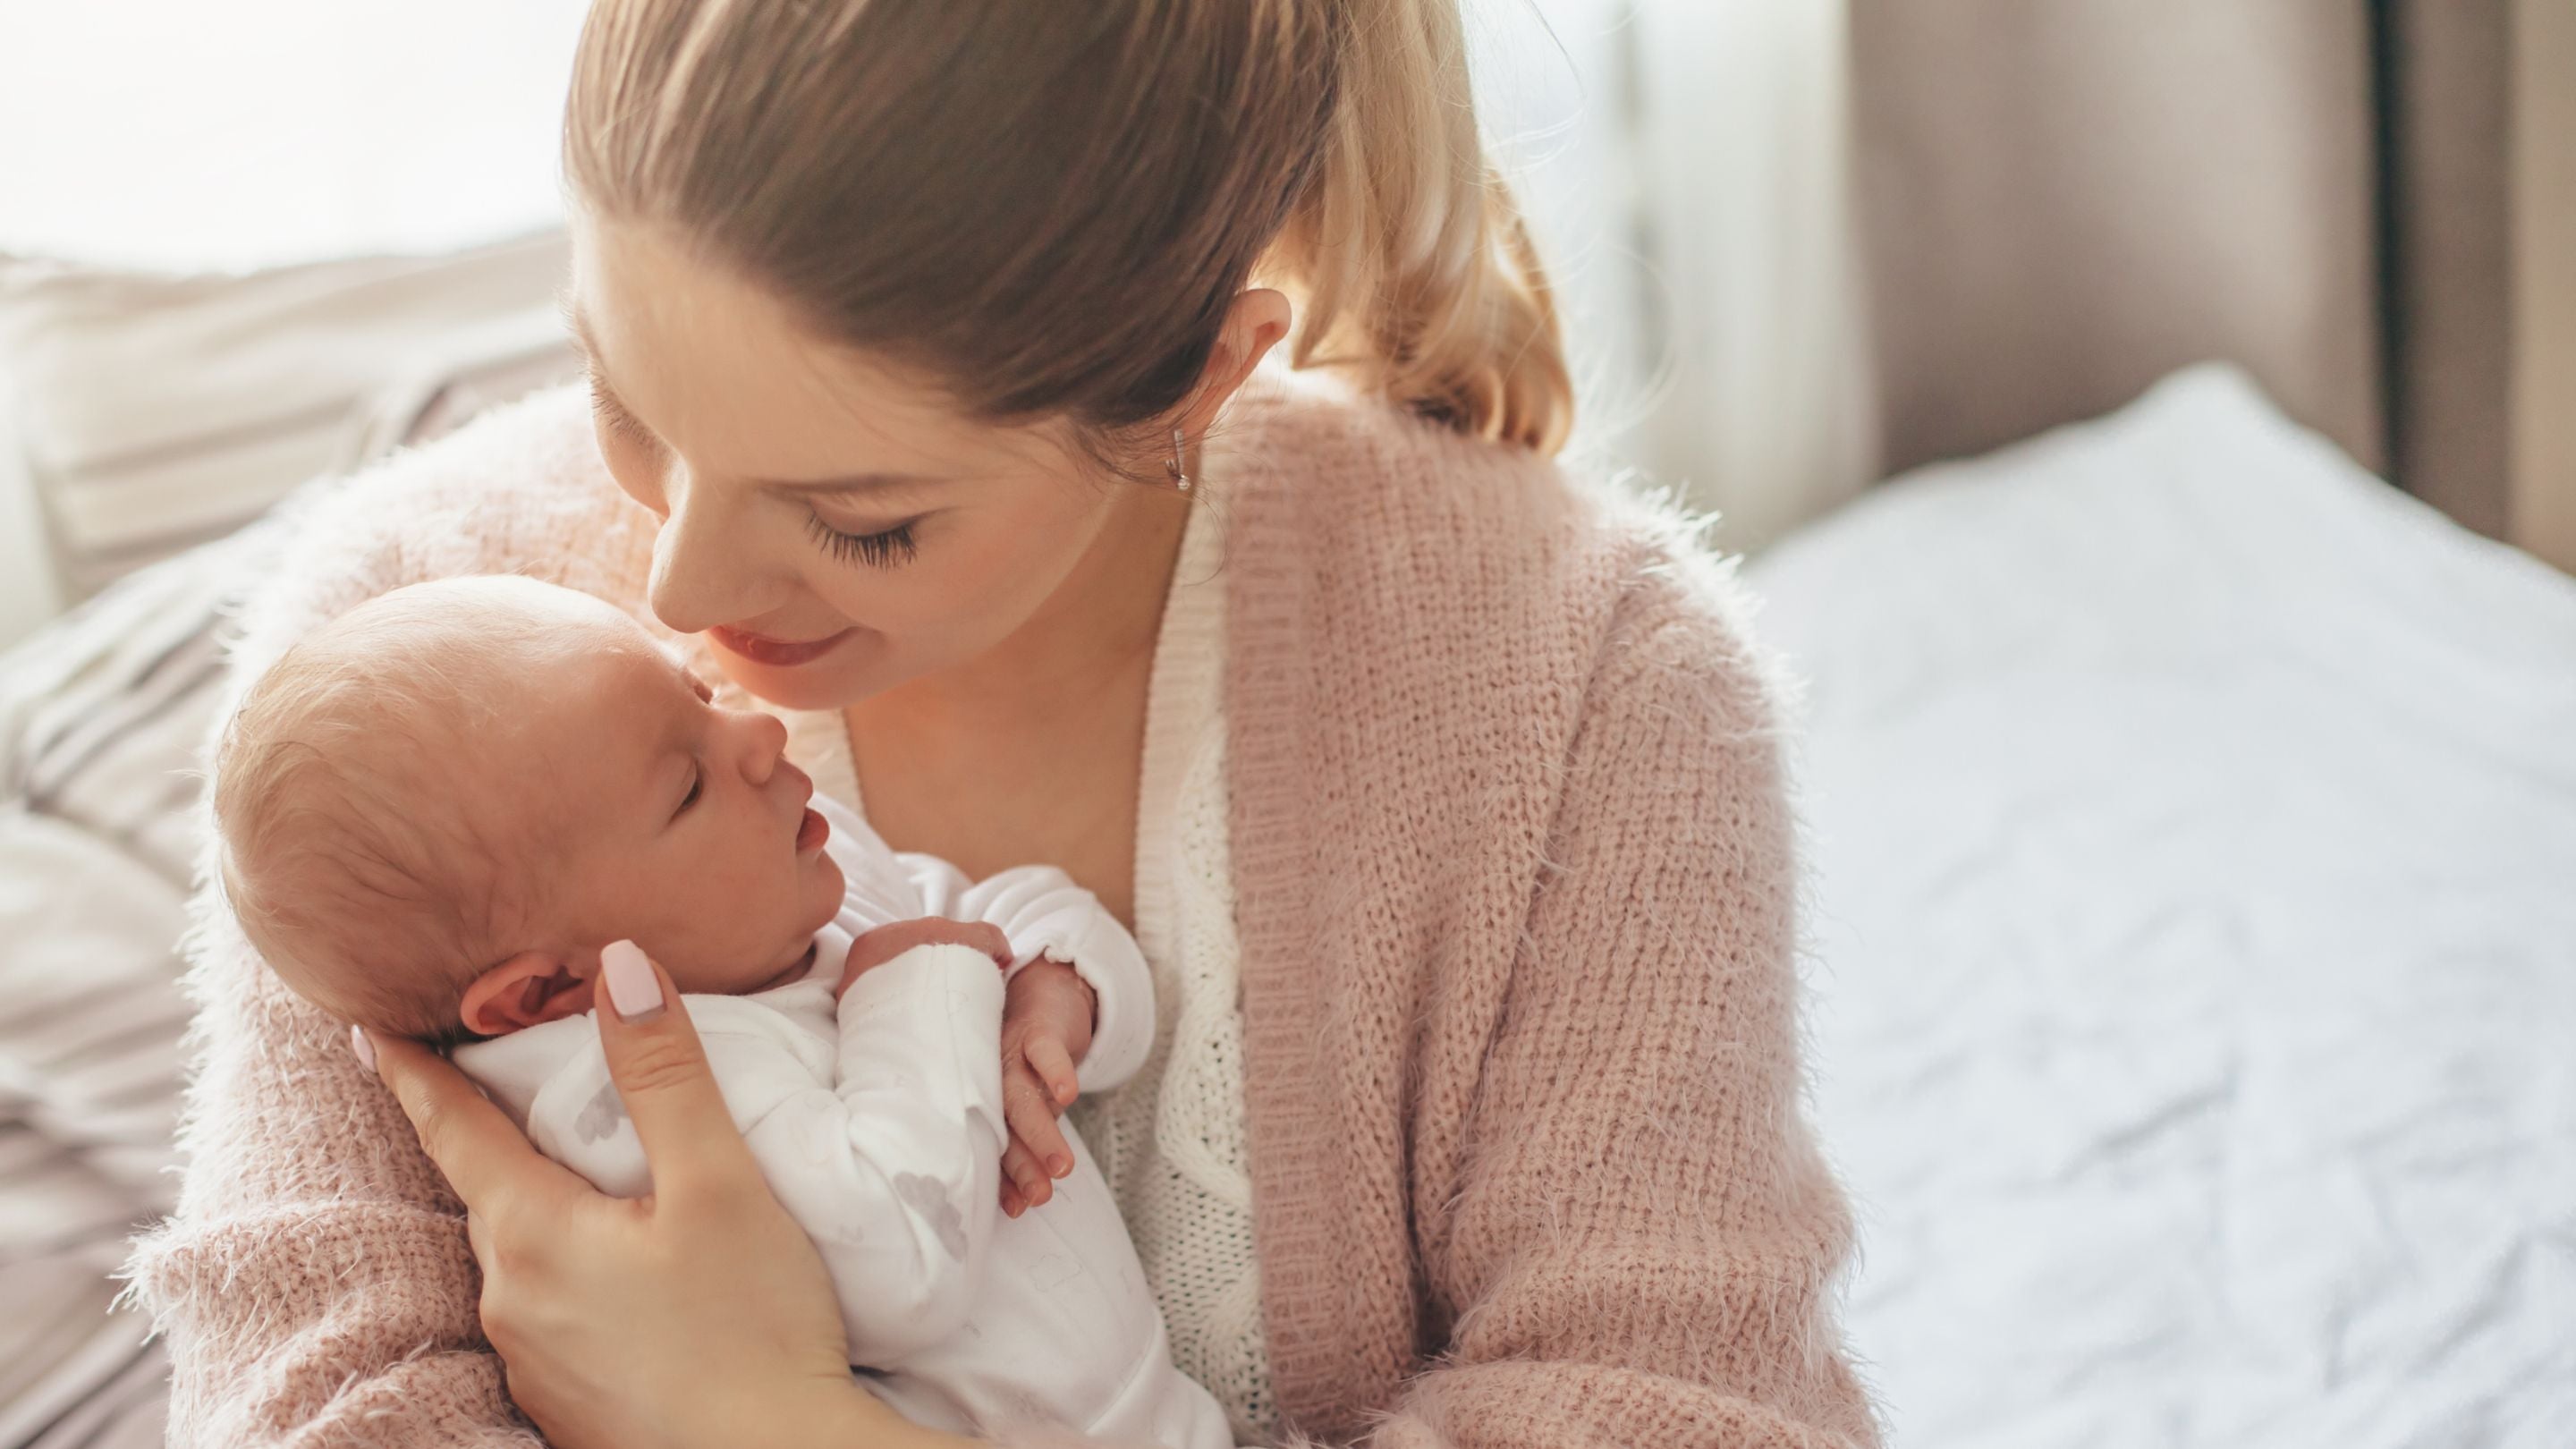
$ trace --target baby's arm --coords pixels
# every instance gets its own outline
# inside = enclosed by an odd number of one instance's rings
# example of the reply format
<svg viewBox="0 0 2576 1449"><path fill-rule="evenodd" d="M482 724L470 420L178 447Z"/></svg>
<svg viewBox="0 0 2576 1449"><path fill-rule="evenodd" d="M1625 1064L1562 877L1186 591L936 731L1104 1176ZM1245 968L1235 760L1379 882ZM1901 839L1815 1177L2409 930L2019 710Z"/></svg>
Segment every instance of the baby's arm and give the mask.
<svg viewBox="0 0 2576 1449"><path fill-rule="evenodd" d="M820 1251L841 1303L852 1362L886 1367L957 1332L972 1306L992 1229L1004 1132L996 1055L1003 987L992 957L966 946L921 945L858 975L839 1001L836 1063L761 1033L700 1027L711 1068L769 1186ZM621 1119L612 1135L584 1144L577 1126L555 1156L613 1193L621 1174L641 1178L640 1148Z"/></svg>
<svg viewBox="0 0 2576 1449"><path fill-rule="evenodd" d="M1096 1092L1120 1087L1140 1070L1152 1046L1155 1016L1152 977L1132 936L1099 901L1062 871L1049 866L1026 866L1003 871L981 882L969 882L957 868L934 856L907 854L901 857L926 903L926 914L998 926L1014 953L1012 975L1043 957L1069 964L1094 996L1090 1047L1079 1061L1082 1090Z"/></svg>

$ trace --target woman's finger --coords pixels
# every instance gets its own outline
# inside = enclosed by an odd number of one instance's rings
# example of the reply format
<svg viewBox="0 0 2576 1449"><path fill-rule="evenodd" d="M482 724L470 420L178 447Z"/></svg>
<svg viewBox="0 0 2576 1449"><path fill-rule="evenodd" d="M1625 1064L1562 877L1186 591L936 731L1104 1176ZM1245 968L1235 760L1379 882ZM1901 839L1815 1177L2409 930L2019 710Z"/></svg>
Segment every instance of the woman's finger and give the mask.
<svg viewBox="0 0 2576 1449"><path fill-rule="evenodd" d="M353 1040L362 1061L371 1061L414 1127L422 1147L472 1213L490 1214L512 1193L589 1191L586 1183L536 1151L522 1132L450 1062L428 1047L407 1038L373 1036L353 1027Z"/></svg>
<svg viewBox="0 0 2576 1449"><path fill-rule="evenodd" d="M697 1192L722 1192L763 1181L710 1069L699 1038L668 976L630 942L620 940L601 952L605 1007L598 1015L607 1066L644 1150L657 1198L674 1198Z"/></svg>

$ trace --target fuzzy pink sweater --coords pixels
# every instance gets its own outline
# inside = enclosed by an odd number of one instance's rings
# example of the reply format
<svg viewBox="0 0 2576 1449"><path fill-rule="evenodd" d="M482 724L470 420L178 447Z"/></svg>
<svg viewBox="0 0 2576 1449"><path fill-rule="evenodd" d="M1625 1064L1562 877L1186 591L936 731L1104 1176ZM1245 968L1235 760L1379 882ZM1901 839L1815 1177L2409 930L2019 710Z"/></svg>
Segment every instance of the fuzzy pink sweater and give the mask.
<svg viewBox="0 0 2576 1449"><path fill-rule="evenodd" d="M1264 374L1227 413L1243 463L1227 489L1228 718L1255 1232L1278 1411L1300 1435L1381 1446L1871 1445L1877 1433L1833 1316L1851 1231L1843 1200L1801 1121L1792 838L1770 699L1731 584L1668 517L1526 455L1461 438L1313 380ZM459 1210L387 1093L358 1069L334 1026L274 983L219 906L200 898L191 983L202 1010L180 1211L138 1249L133 1278L167 1334L175 1365L174 1444L493 1444L529 1442L476 1325L477 1277ZM617 495L594 456L582 400L564 393L523 405L360 479L309 510L288 563L246 618L241 672L253 673L316 620L404 581L516 568L632 602L643 580L652 520Z"/></svg>

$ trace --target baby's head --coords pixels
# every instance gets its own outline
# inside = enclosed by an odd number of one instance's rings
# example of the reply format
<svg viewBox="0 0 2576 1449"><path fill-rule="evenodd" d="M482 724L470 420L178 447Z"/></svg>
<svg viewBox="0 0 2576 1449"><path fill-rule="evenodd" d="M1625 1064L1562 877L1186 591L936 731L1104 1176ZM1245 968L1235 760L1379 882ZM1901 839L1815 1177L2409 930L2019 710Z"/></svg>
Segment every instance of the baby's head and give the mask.
<svg viewBox="0 0 2576 1449"><path fill-rule="evenodd" d="M524 578L476 577L416 585L381 596L316 629L256 682L225 734L214 766L221 881L245 932L292 989L332 1013L374 1030L436 1040L499 1033L588 1009L601 946L629 938L667 969L683 991L739 994L790 978L841 902L842 874L826 853L808 779L784 759L785 727L771 715L716 707L708 688L625 614L591 596Z"/></svg>

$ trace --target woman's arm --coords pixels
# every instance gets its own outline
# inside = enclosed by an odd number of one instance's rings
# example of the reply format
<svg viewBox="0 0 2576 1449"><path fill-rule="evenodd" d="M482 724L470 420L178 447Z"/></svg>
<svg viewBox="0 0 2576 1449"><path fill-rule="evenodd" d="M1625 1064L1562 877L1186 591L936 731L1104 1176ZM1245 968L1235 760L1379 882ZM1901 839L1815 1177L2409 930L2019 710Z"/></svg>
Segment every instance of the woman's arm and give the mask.
<svg viewBox="0 0 2576 1449"><path fill-rule="evenodd" d="M344 1030L290 994L264 969L219 908L201 911L192 988L203 1003L196 1031L204 1045L184 1141L190 1165L176 1216L140 1244L129 1270L137 1296L154 1311L172 1360L170 1442L195 1446L363 1443L389 1445L534 1445L534 1435L509 1409L499 1362L485 1345L476 1320L477 1284L463 1217L391 1099L351 1058Z"/></svg>
<svg viewBox="0 0 2576 1449"><path fill-rule="evenodd" d="M1793 839L1774 721L1749 651L1702 605L1645 584L1596 672L1573 747L1540 885L1462 1142L1460 1190L1449 1203L1420 1204L1427 1284L1452 1332L1434 1368L1416 1378L1368 1442L1387 1447L1719 1443L1748 1446L1855 1446L1877 1442L1869 1406L1842 1350L1834 1311L1851 1235L1846 1204L1801 1119Z"/></svg>
<svg viewBox="0 0 2576 1449"><path fill-rule="evenodd" d="M188 990L200 1007L182 1145L189 1165L175 1217L141 1243L130 1269L136 1296L156 1314L172 1356L172 1442L200 1445L365 1442L382 1445L533 1443L531 1432L508 1408L500 1369L476 1325L477 1282L461 1212L388 1096L350 1061L344 1032L274 980L209 887L193 901ZM570 390L499 413L430 448L403 456L303 505L280 562L244 611L231 686L236 691L319 621L398 585L450 574L526 568L616 598L632 598L649 558L649 521L601 475L583 397Z"/></svg>

